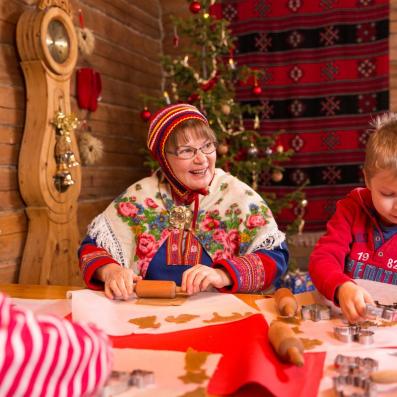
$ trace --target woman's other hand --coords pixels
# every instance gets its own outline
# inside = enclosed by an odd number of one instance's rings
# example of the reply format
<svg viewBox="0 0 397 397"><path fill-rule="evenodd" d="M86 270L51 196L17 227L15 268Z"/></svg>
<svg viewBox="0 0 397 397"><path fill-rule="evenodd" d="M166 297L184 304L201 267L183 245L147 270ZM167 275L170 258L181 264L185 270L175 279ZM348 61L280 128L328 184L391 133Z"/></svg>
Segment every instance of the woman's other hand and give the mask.
<svg viewBox="0 0 397 397"><path fill-rule="evenodd" d="M206 265L198 264L185 271L182 276L181 290L188 293L190 295L203 291L206 291L209 287L222 288L228 286L232 284L231 278L227 272L219 268L212 268Z"/></svg>
<svg viewBox="0 0 397 397"><path fill-rule="evenodd" d="M134 288L134 283L142 277L136 275L131 269L125 268L115 263L111 263L101 267L97 269L95 274L96 278L104 282L104 290L105 296L111 299L120 299L127 300L132 295Z"/></svg>
<svg viewBox="0 0 397 397"><path fill-rule="evenodd" d="M375 304L370 294L363 288L359 286L352 282L348 281L343 284L338 288L337 296L342 311L344 315L350 323L355 323L360 320L364 320L366 316L366 303L370 304L375 305Z"/></svg>

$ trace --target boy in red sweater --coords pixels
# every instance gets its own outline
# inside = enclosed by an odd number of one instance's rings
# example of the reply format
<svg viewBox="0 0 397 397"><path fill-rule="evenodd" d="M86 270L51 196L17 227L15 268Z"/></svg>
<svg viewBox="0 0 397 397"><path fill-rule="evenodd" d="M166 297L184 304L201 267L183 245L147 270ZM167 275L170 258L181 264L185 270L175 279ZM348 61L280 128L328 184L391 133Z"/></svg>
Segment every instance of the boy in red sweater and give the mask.
<svg viewBox="0 0 397 397"><path fill-rule="evenodd" d="M364 166L364 173L366 188L358 188L349 193L347 197L339 201L335 213L328 222L326 234L320 238L311 255L309 263L309 271L315 287L327 298L339 304L343 313L350 322L355 322L365 317L366 303L373 304L373 299L367 291L355 283L353 279L365 279L397 285L397 114L385 114L374 122L374 130L368 141Z"/></svg>

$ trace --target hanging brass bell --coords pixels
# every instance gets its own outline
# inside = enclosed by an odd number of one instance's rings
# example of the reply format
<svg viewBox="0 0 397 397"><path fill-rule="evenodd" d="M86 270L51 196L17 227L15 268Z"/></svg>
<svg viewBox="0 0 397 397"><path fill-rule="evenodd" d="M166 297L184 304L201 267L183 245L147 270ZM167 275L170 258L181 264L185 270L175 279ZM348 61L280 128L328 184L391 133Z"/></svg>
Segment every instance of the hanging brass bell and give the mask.
<svg viewBox="0 0 397 397"><path fill-rule="evenodd" d="M65 154L67 165L70 168L75 167L79 165L79 163L76 159L74 153L71 151L69 151Z"/></svg>
<svg viewBox="0 0 397 397"><path fill-rule="evenodd" d="M66 172L65 174L64 172L63 180L61 182L62 185L65 186L70 186L74 184L74 181L70 172Z"/></svg>

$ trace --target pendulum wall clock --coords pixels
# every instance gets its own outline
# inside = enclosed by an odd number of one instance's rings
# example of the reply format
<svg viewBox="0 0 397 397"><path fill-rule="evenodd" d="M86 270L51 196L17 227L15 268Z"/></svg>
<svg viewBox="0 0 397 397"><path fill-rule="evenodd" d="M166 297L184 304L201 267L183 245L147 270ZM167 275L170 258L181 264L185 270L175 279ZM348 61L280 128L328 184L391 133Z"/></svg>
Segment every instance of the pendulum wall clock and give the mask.
<svg viewBox="0 0 397 397"><path fill-rule="evenodd" d="M71 8L68 0L40 0L36 9L25 11L20 17L17 27L17 44L26 85L26 119L19 159L18 177L21 194L26 204L26 211L28 218L28 232L20 270L19 282L34 284L81 284L77 262L77 252L79 237L77 222L77 207L81 184L81 172L78 161L78 150L73 130L77 124L77 119L71 114L70 97L70 81L77 59L78 52L76 35L72 21Z"/></svg>

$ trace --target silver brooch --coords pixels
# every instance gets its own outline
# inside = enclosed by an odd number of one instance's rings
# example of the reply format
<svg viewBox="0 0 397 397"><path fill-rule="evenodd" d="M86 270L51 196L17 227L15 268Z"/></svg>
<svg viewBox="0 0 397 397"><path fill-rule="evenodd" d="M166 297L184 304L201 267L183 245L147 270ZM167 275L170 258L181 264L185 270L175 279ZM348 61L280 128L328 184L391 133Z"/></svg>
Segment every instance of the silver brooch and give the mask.
<svg viewBox="0 0 397 397"><path fill-rule="evenodd" d="M190 208L183 206L177 206L170 209L169 214L169 222L172 227L179 229L189 229L193 218L193 214Z"/></svg>

